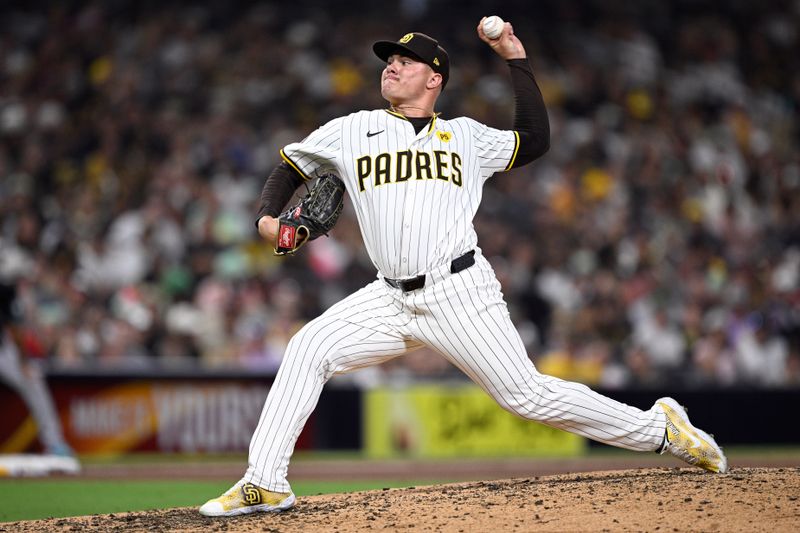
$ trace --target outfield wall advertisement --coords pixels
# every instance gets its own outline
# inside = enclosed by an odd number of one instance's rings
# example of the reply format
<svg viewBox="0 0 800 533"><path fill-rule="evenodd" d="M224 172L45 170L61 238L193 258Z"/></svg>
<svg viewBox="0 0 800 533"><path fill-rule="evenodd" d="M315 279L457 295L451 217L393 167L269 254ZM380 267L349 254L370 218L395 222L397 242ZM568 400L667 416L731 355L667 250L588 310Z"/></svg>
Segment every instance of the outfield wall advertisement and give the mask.
<svg viewBox="0 0 800 533"><path fill-rule="evenodd" d="M571 456L583 453L587 442L581 437L520 418L502 409L481 389L471 383L449 387L438 385L405 387L396 389L379 389L367 392L364 397L365 449L369 456L378 458L405 455L421 457L506 456Z"/></svg>
<svg viewBox="0 0 800 533"><path fill-rule="evenodd" d="M185 453L211 453L246 452L273 377L248 374L227 375L125 376L71 375L51 376L48 381L67 440L80 454L113 454L134 451L151 451ZM372 457L414 456L418 457L576 455L592 444L579 437L519 418L503 410L481 390L470 383L420 385L364 391L332 381L324 388L320 399L297 442L297 450L363 450ZM799 389L759 390L667 390L607 391L620 402L647 409L657 397L673 394L692 409L692 420L700 427L713 427L718 440L729 444L797 444L800 440L800 425L782 423L786 406L800 403ZM0 455L41 451L36 425L21 397L0 382ZM737 420L749 419L753 431L741 432Z"/></svg>
<svg viewBox="0 0 800 533"><path fill-rule="evenodd" d="M117 386L93 395L73 397L65 417L68 440L85 452L92 453L134 449L153 440L156 448L161 451L192 452L221 452L246 450L260 414L266 394L265 386L235 384L180 385L139 382Z"/></svg>
<svg viewBox="0 0 800 533"><path fill-rule="evenodd" d="M531 455L575 455L584 452L586 442L578 437L518 418L504 411L480 389L471 384L452 386L437 385L379 389L364 391L329 384L299 438L295 449L362 449L373 458L409 455L421 457ZM50 387L67 441L80 454L113 454L140 451L188 453L213 453L246 452L270 386L269 378L244 377L209 379L182 377L173 378L95 377L50 379ZM22 453L40 450L35 423L21 399L9 389L0 386L0 399L4 413L0 420L0 453Z"/></svg>
<svg viewBox="0 0 800 533"><path fill-rule="evenodd" d="M256 426L269 387L263 383L227 381L218 382L136 381L106 382L99 379L84 382L59 384L53 387L53 394L66 438L77 452L95 454L134 451L151 451L195 453L240 452L247 450L252 433ZM0 395L4 405L4 415L0 421L0 453L18 453L35 449L37 441L36 424L19 398L4 389Z"/></svg>

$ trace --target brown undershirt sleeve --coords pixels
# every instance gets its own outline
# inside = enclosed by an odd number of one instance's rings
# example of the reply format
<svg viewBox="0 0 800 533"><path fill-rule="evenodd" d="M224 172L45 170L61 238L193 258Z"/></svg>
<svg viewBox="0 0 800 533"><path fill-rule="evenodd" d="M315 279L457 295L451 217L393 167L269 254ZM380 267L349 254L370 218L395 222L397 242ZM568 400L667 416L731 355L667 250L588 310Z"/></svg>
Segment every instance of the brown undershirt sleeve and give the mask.
<svg viewBox="0 0 800 533"><path fill-rule="evenodd" d="M527 59L513 59L507 61L510 69L513 90L515 97L515 110L513 128L519 133L520 143L512 168L520 167L538 158L548 151L550 144L550 134L549 121L543 98Z"/></svg>
<svg viewBox="0 0 800 533"><path fill-rule="evenodd" d="M261 195L261 206L257 214L256 221L256 227L258 224L258 220L267 215L277 218L298 187L304 183L304 178L283 160L271 173L266 180Z"/></svg>

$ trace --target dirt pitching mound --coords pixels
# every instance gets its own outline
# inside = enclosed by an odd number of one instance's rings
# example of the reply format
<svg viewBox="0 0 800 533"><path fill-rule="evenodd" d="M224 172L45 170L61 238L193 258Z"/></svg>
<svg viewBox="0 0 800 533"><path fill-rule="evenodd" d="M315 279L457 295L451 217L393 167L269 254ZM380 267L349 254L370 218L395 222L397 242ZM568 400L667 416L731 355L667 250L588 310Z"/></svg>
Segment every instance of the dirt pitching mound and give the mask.
<svg viewBox="0 0 800 533"><path fill-rule="evenodd" d="M696 469L661 468L578 474L380 490L345 494L301 497L296 508L281 514L261 514L230 518L204 518L193 508L188 508L0 524L0 531L30 532L37 531L148 531L159 532L176 531L341 532L375 530L401 530L449 532L500 531L728 531L736 530L780 532L800 530L800 468L738 468L725 475L708 474Z"/></svg>

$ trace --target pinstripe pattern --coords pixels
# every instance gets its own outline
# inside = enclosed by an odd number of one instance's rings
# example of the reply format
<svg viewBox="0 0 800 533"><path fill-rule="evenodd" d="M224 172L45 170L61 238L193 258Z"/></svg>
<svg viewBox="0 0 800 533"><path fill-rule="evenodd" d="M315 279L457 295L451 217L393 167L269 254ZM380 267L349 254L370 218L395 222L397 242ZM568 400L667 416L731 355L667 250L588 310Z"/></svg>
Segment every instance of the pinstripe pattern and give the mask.
<svg viewBox="0 0 800 533"><path fill-rule="evenodd" d="M432 348L465 373L505 409L525 419L534 420L616 446L641 451L655 451L663 442L666 415L658 406L645 412L599 395L587 387L540 374L530 360L510 317L494 272L478 247L472 220L480 203L485 180L511 166L520 142L516 132L495 130L468 118L449 120L435 119L417 134L409 121L388 111L363 111L330 122L300 142L287 145L281 155L309 179L321 172L336 171L347 187L368 253L379 272L380 278L336 304L299 331L290 342L252 439L246 481L275 492L288 492L287 471L296 440L316 404L324 385L333 375L384 362L425 345ZM405 293L386 284L381 277L406 278L426 274L425 288ZM450 261L474 248L476 264L456 274L450 274Z"/></svg>
<svg viewBox="0 0 800 533"><path fill-rule="evenodd" d="M385 283L377 280L329 308L325 313L302 328L291 340L251 441L249 455L249 467L244 479L266 489L278 492L289 492L289 486L286 479L288 464L296 441L307 419L315 407L324 384L334 373L343 373L385 361L423 346L401 333L409 321L399 301L383 289Z"/></svg>
<svg viewBox="0 0 800 533"><path fill-rule="evenodd" d="M384 362L425 345L430 346L460 369L507 410L518 416L570 431L607 444L639 451L653 451L661 445L665 427L664 412L658 408L642 411L597 394L586 386L539 374L529 358L509 316L499 285L489 264L477 249L475 266L454 275L449 275L449 267L434 269L430 274L431 282L420 290L404 293L377 280L338 303L302 329L291 341L251 442L249 470L243 479L272 491L287 492L291 489L286 479L289 461L297 438L315 406L324 385L333 375Z"/></svg>
<svg viewBox="0 0 800 533"><path fill-rule="evenodd" d="M481 202L483 182L495 173L504 171L516 153L518 138L516 132L493 129L466 117L447 120L437 117L430 128L423 129L418 135L409 121L385 110L360 111L331 121L300 142L290 144L283 149L282 156L305 176L311 178L323 172L334 172L343 179L357 216L366 248L377 270L388 278L406 278L425 273L476 246L477 238L471 222ZM447 153L445 175L453 172L451 154L456 154L461 164L461 186L440 179L415 176L402 183L394 182L398 166L394 163L389 171L393 182L374 185L374 171L359 190L357 159L366 155L393 154L407 150L424 153L434 161L437 151ZM450 135L446 142L439 133Z"/></svg>
<svg viewBox="0 0 800 533"><path fill-rule="evenodd" d="M662 442L664 431L664 419L661 410L641 411L598 394L582 384L572 383L538 373L528 357L521 340L511 321L497 281L486 259L479 255L474 267L431 286L429 290L414 292L422 307L440 310L441 316L434 320L430 319L420 331L426 342L467 374L505 409L523 418L534 420L616 446L637 450L653 450Z"/></svg>

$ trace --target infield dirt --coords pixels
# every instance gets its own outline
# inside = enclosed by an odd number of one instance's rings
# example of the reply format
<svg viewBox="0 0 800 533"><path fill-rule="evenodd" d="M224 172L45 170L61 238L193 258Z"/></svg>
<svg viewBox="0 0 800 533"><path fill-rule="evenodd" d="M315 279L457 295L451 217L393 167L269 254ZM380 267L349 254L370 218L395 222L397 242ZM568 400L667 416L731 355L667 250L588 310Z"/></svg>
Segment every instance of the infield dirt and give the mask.
<svg viewBox="0 0 800 533"><path fill-rule="evenodd" d="M599 472L380 490L345 494L301 497L296 508L281 514L260 514L233 518L211 519L198 514L196 508L190 508L21 522L0 524L0 531L30 532L37 531L88 531L92 532L173 531L343 532L372 530L458 532L591 531L760 531L779 532L800 531L800 467L782 468L735 468L725 475L708 474L696 469L660 468Z"/></svg>

